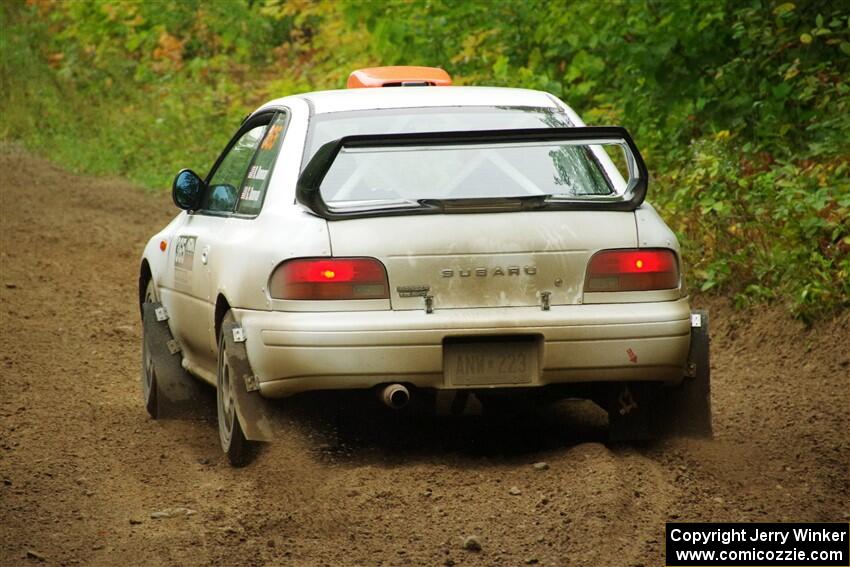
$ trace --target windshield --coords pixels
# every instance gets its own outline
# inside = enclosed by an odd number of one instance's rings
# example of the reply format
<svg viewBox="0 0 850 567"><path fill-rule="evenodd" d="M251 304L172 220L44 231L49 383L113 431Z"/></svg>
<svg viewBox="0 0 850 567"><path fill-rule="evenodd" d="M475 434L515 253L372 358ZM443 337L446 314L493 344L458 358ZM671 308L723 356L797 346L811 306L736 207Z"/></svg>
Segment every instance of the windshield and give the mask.
<svg viewBox="0 0 850 567"><path fill-rule="evenodd" d="M336 157L320 186L322 198L329 205L354 206L384 202L416 202L422 200L479 199L545 196L568 198L595 197L619 194L625 190L625 181L600 144L577 143L565 141L407 146L403 147L344 147ZM441 107L432 108L358 111L317 115L312 122L307 156L311 157L325 143L350 135L560 128L572 126L567 116L557 108L522 107Z"/></svg>

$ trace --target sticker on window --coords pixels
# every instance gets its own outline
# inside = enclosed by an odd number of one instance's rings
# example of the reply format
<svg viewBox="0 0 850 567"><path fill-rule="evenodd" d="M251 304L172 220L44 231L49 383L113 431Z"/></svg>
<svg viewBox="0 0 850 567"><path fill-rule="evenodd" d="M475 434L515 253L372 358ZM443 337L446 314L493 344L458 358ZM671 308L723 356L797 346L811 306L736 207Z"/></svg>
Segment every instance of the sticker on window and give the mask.
<svg viewBox="0 0 850 567"><path fill-rule="evenodd" d="M276 124L269 129L268 133L262 143L261 148L263 150L271 150L278 139L283 129L283 125Z"/></svg>
<svg viewBox="0 0 850 567"><path fill-rule="evenodd" d="M246 186L243 190L241 197L242 201L256 201L260 199L262 192L258 189L253 189Z"/></svg>
<svg viewBox="0 0 850 567"><path fill-rule="evenodd" d="M251 167L248 173L248 178L258 180L265 180L268 174L269 170L265 169L258 165L253 165L255 166Z"/></svg>

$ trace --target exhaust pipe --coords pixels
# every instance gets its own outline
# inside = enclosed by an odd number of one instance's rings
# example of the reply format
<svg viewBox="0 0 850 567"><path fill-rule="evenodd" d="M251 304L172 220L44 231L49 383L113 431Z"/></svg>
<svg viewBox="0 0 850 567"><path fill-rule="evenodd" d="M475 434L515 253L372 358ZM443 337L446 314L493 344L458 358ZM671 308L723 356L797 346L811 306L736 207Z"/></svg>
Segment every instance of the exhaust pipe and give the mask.
<svg viewBox="0 0 850 567"><path fill-rule="evenodd" d="M407 388L401 384L390 384L383 388L381 392L380 397L384 404L393 409L400 409L406 406L410 399L410 394Z"/></svg>

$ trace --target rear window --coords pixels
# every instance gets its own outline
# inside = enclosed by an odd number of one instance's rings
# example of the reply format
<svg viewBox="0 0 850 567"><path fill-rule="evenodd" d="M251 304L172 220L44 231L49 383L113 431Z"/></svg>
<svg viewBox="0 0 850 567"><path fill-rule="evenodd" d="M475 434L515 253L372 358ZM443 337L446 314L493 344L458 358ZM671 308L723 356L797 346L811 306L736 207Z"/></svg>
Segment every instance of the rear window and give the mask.
<svg viewBox="0 0 850 567"><path fill-rule="evenodd" d="M321 184L322 199L330 205L351 206L368 203L427 200L505 198L547 195L572 199L613 195L625 190L623 178L600 145L549 142L534 142L428 146L345 148L338 154ZM565 114L554 108L520 107L464 107L345 112L315 116L307 155L312 156L324 143L351 135L568 127L572 125Z"/></svg>

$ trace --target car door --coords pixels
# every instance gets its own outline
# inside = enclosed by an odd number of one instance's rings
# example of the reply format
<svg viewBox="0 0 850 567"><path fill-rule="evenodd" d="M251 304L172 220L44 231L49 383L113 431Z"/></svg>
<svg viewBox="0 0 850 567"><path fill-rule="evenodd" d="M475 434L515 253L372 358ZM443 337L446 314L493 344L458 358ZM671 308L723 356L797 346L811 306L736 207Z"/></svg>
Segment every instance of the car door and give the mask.
<svg viewBox="0 0 850 567"><path fill-rule="evenodd" d="M215 282L213 278L217 252L222 242L227 240L232 227L226 222L233 215L240 197L240 191L256 152L275 113L263 113L245 122L223 152L207 177L205 190L199 210L189 214L175 236L174 251L171 267L173 271L174 296L169 307L169 315L172 320L172 330L181 345L190 368L200 367L212 373L216 363L216 346L211 340L214 335Z"/></svg>

